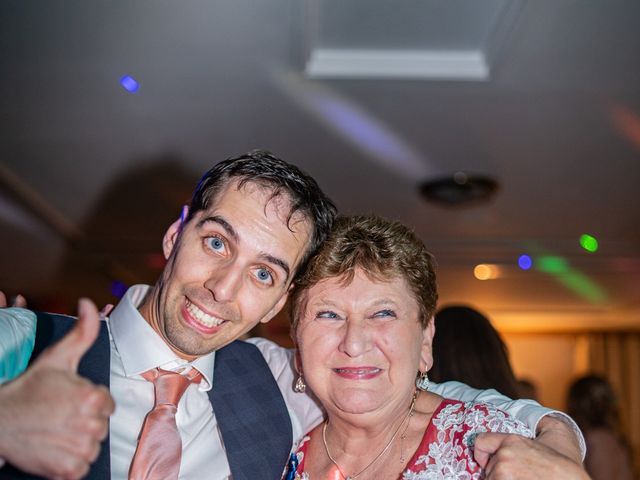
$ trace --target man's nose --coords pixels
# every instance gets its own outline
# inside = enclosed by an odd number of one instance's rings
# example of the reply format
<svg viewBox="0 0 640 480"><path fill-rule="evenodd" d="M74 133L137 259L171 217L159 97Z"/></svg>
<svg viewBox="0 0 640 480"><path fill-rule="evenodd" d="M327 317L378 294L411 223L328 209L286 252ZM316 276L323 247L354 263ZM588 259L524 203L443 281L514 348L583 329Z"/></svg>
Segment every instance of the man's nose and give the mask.
<svg viewBox="0 0 640 480"><path fill-rule="evenodd" d="M242 285L243 275L242 271L233 262L226 265L218 265L216 269L210 273L209 277L205 283L205 287L212 292L214 299L218 302L224 303L232 301L235 299Z"/></svg>

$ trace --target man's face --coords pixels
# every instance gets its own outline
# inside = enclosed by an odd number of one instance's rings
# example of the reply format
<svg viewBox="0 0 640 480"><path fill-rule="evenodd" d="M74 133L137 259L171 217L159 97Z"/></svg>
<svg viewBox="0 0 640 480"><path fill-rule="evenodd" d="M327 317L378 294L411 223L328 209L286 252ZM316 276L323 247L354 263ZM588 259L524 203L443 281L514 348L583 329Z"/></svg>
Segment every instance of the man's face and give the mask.
<svg viewBox="0 0 640 480"><path fill-rule="evenodd" d="M290 202L286 194L270 199L272 191L250 182L238 189L237 182L231 182L218 195L215 201L207 210L197 212L188 223L175 222L166 233L163 246L168 263L151 299L140 311L171 348L182 357L190 359L216 350L238 338L260 322L268 322L284 305L293 275L308 245L310 237L310 223L301 215L295 214L287 226Z"/></svg>

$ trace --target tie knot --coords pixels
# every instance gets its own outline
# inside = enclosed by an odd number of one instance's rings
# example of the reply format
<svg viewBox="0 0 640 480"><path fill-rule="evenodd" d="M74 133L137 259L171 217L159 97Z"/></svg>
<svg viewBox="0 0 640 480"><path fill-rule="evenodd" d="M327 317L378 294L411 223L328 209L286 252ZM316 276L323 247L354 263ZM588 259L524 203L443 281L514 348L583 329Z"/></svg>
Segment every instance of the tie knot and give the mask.
<svg viewBox="0 0 640 480"><path fill-rule="evenodd" d="M155 406L166 404L177 406L186 389L190 383L199 383L201 379L201 374L197 369L193 368L185 375L178 373L157 368L155 368L141 374L143 377L154 384L155 396Z"/></svg>

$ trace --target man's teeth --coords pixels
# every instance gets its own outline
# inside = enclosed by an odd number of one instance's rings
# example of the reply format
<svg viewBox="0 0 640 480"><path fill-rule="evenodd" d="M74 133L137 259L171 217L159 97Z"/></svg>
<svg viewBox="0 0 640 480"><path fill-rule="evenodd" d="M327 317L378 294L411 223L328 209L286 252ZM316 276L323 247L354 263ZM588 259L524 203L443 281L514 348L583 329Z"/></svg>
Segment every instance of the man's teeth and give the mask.
<svg viewBox="0 0 640 480"><path fill-rule="evenodd" d="M189 313L196 319L204 325L208 327L212 327L220 325L224 320L218 318L210 315L206 313L193 304L187 300L186 303L186 307Z"/></svg>

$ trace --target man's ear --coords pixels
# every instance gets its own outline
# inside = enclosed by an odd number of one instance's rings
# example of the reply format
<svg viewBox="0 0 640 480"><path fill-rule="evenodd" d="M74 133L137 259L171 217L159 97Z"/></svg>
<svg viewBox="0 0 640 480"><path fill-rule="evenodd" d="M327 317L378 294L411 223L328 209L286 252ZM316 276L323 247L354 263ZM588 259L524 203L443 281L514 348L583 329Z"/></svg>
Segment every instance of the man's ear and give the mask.
<svg viewBox="0 0 640 480"><path fill-rule="evenodd" d="M432 345L435 332L435 324L434 319L435 318L431 317L428 322L427 326L423 330L423 339L421 352L420 371L428 371L432 367L433 363Z"/></svg>
<svg viewBox="0 0 640 480"><path fill-rule="evenodd" d="M176 243L177 237L183 225L186 220L188 213L188 206L182 206L181 216L176 221L171 224L164 235L163 240L162 246L165 259L169 258L174 248Z"/></svg>

